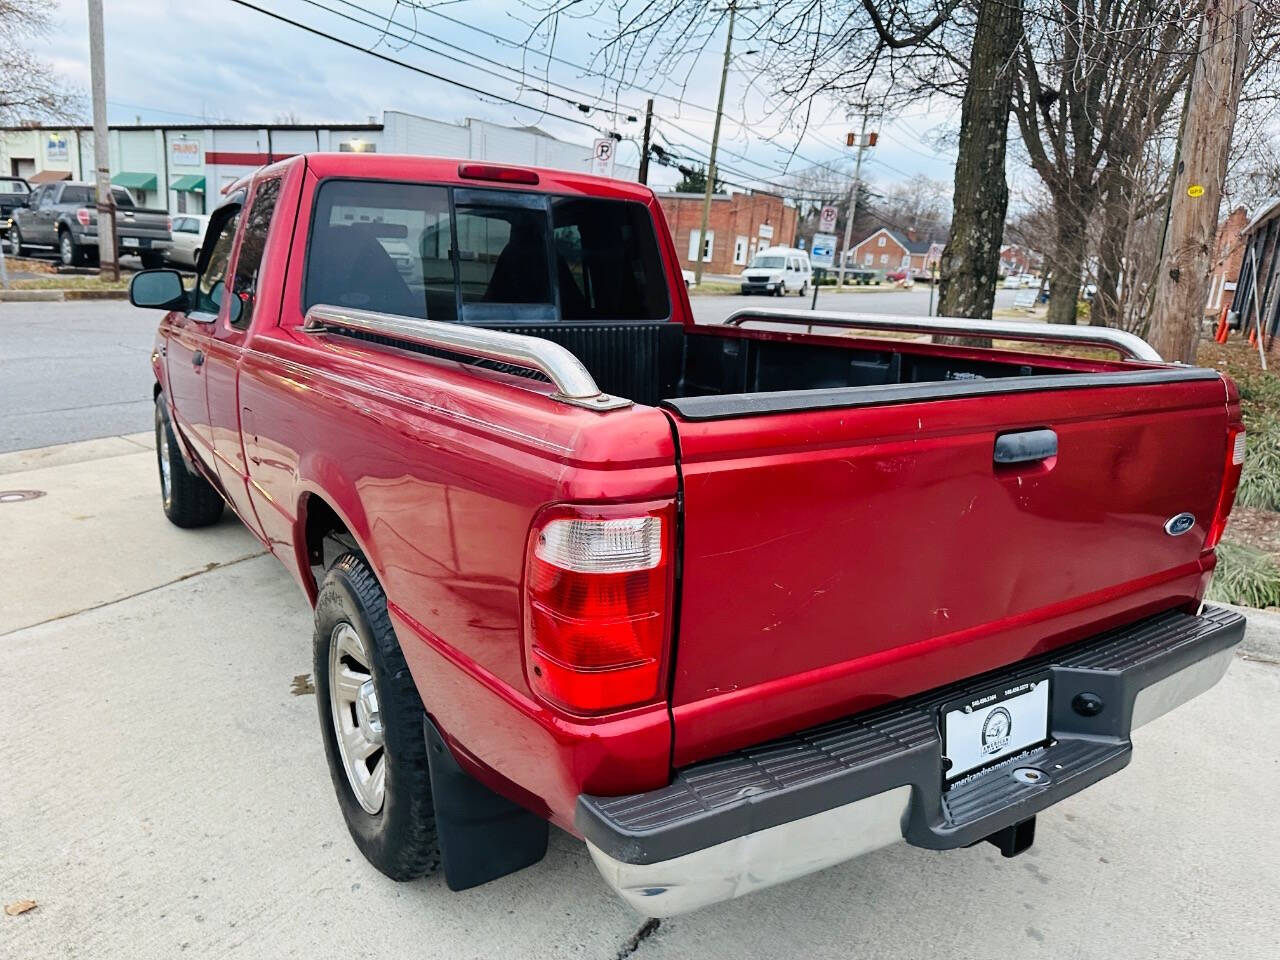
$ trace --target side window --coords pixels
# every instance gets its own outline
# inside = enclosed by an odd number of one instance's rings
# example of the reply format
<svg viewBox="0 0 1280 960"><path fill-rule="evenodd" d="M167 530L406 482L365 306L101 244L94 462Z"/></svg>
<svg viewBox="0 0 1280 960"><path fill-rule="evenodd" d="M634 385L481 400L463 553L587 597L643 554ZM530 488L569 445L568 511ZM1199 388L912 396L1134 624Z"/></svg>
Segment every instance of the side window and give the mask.
<svg viewBox="0 0 1280 960"><path fill-rule="evenodd" d="M281 180L277 178L260 183L255 192L247 215L231 288L233 292L242 302L242 308L239 318L231 325L238 329L247 329L251 322L255 305L258 276L274 212L280 194Z"/></svg>
<svg viewBox="0 0 1280 960"><path fill-rule="evenodd" d="M206 266L199 278L193 312L217 315L223 301L229 261L240 214L240 208L236 205L221 224L211 223L211 228L218 229L217 237L209 252Z"/></svg>
<svg viewBox="0 0 1280 960"><path fill-rule="evenodd" d="M32 208L40 206L43 201L43 196L45 191L45 187L37 187L31 192L31 196L28 202Z"/></svg>
<svg viewBox="0 0 1280 960"><path fill-rule="evenodd" d="M126 190L118 188L113 188L112 194L115 204L118 208L133 208L135 205L131 196Z"/></svg>

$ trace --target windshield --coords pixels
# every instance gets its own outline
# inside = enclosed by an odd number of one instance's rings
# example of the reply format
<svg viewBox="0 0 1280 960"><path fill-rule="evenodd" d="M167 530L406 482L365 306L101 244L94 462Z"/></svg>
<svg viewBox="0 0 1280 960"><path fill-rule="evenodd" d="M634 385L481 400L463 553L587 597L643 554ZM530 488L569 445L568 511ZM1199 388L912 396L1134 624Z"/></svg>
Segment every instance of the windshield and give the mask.
<svg viewBox="0 0 1280 960"><path fill-rule="evenodd" d="M29 191L27 185L23 181L17 180L0 180L0 195L26 195Z"/></svg>
<svg viewBox="0 0 1280 960"><path fill-rule="evenodd" d="M750 262L750 268L763 269L780 269L784 268L785 262L785 258L778 256L757 256Z"/></svg>

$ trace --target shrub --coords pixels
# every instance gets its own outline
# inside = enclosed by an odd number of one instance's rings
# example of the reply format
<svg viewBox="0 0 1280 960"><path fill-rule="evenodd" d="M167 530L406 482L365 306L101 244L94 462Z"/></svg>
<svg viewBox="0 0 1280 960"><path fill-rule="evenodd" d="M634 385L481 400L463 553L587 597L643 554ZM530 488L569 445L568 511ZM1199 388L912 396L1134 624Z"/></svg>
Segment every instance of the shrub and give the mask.
<svg viewBox="0 0 1280 960"><path fill-rule="evenodd" d="M1246 416L1246 425L1248 432L1246 458L1236 499L1236 505L1275 511L1280 511L1280 418L1273 414L1258 414L1253 416Z"/></svg>
<svg viewBox="0 0 1280 960"><path fill-rule="evenodd" d="M1224 541L1217 548L1217 565L1207 596L1208 600L1260 608L1280 605L1280 567L1270 555L1247 546Z"/></svg>

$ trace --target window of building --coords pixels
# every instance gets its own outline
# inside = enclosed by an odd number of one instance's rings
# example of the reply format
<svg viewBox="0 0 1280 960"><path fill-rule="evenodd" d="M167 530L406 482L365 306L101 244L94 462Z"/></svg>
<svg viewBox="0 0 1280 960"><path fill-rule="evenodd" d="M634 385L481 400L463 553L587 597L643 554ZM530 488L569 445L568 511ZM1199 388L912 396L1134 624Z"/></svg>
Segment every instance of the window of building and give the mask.
<svg viewBox="0 0 1280 960"><path fill-rule="evenodd" d="M696 262L697 257L698 239L700 232L698 229L693 229L690 234L688 258L691 262ZM708 230L703 252L703 261L708 262L712 260L715 233L714 230Z"/></svg>
<svg viewBox="0 0 1280 960"><path fill-rule="evenodd" d="M231 325L239 329L246 329L250 324L256 302L256 294L259 272L271 223L281 187L281 179L275 178L260 183L256 189L245 223L232 284L232 292L241 299L242 308L239 316Z"/></svg>
<svg viewBox="0 0 1280 960"><path fill-rule="evenodd" d="M874 261L874 255L869 252L864 255L864 266L871 266Z"/></svg>
<svg viewBox="0 0 1280 960"><path fill-rule="evenodd" d="M740 266L747 262L748 242L748 237L740 235L735 238L734 254L733 263Z"/></svg>
<svg viewBox="0 0 1280 960"><path fill-rule="evenodd" d="M880 255L880 262L883 266L889 262L889 257L887 253Z"/></svg>
<svg viewBox="0 0 1280 960"><path fill-rule="evenodd" d="M904 254L901 261L901 267L905 269L910 266L910 259L911 259L909 254Z"/></svg>
<svg viewBox="0 0 1280 960"><path fill-rule="evenodd" d="M880 247L884 247L886 244L886 237L882 235L878 237L877 245Z"/></svg>

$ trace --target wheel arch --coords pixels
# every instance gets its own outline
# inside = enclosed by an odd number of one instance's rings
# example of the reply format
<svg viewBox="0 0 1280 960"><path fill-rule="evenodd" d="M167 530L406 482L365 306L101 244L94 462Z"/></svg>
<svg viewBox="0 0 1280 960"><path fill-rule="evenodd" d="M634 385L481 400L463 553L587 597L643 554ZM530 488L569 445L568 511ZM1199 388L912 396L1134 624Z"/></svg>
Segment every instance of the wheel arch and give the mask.
<svg viewBox="0 0 1280 960"><path fill-rule="evenodd" d="M301 483L296 505L294 529L294 545L297 567L310 602L314 605L326 566L341 552L355 550L366 558L375 577L386 586L377 559L369 546L369 532L366 515L353 488L343 479L332 485L311 481Z"/></svg>

